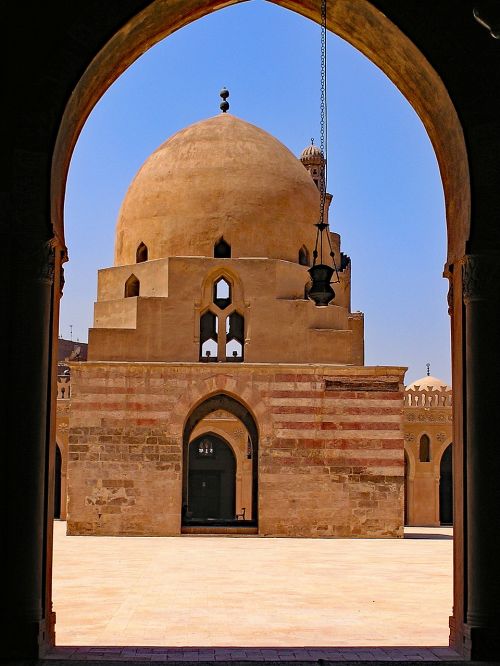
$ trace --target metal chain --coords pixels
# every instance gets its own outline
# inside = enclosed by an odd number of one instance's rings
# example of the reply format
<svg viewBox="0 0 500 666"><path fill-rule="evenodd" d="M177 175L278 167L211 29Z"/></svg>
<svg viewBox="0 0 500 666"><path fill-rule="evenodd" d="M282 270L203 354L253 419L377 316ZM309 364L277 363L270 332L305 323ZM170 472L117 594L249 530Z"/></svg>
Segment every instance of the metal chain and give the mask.
<svg viewBox="0 0 500 666"><path fill-rule="evenodd" d="M327 139L327 30L326 26L327 14L327 0L321 0L321 63L320 67L321 71L320 88L320 149L323 156L324 162L323 174L320 183L321 181L320 223L324 224L324 218L326 197Z"/></svg>
<svg viewBox="0 0 500 666"><path fill-rule="evenodd" d="M320 57L321 63L320 94L320 148L324 163L322 177L320 181L320 217L319 222L316 226L317 230L315 246L313 253L313 266L316 265L319 256L320 265L323 263L323 237L326 230L327 240L335 276L334 282L340 282L330 232L325 219L327 176L327 158L328 136L327 118L328 114L327 109L327 0L321 0L321 52ZM318 251L318 241L320 246Z"/></svg>

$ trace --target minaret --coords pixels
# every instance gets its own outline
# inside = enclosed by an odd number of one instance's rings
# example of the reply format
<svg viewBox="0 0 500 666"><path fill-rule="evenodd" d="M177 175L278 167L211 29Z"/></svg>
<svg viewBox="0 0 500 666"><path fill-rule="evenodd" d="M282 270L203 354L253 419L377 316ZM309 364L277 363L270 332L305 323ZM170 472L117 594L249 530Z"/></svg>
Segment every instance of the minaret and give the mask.
<svg viewBox="0 0 500 666"><path fill-rule="evenodd" d="M320 148L314 144L314 139L311 138L311 144L304 149L300 156L300 160L305 168L308 170L316 186L321 193L325 175L325 168L326 162L323 154ZM326 191L325 208L326 222L328 219L328 213L330 205L333 196Z"/></svg>
<svg viewBox="0 0 500 666"><path fill-rule="evenodd" d="M318 146L314 145L314 139L311 139L311 144L304 149L301 154L300 159L305 168L309 171L313 180L321 193L321 188L325 175L325 160L322 151Z"/></svg>

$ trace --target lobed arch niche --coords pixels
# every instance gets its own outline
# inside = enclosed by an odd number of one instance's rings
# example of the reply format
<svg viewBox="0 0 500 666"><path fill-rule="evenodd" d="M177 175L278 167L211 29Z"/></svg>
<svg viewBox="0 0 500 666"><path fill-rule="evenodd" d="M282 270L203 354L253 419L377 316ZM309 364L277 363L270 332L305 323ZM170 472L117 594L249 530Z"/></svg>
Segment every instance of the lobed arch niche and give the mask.
<svg viewBox="0 0 500 666"><path fill-rule="evenodd" d="M248 408L236 398L224 393L220 393L208 397L192 409L186 420L183 431L182 510L182 526L224 525L229 527L258 526L258 456L259 436L256 420ZM234 478L230 479L230 474L236 474L236 469L231 461L231 456L235 458L233 448L229 442L221 433L212 431L197 433L193 440L192 435L196 427L203 419L220 411L228 413L238 419L245 428L247 435L248 456L251 460L251 517L248 521L235 510L233 516L228 515L229 497L233 490ZM209 516L197 515L199 497L204 480L213 506L215 494L220 494L220 503L224 507L218 515ZM194 489L196 496L194 503L190 495ZM198 454L198 464L192 465ZM216 461L219 454L220 464ZM199 459L205 458L206 463Z"/></svg>

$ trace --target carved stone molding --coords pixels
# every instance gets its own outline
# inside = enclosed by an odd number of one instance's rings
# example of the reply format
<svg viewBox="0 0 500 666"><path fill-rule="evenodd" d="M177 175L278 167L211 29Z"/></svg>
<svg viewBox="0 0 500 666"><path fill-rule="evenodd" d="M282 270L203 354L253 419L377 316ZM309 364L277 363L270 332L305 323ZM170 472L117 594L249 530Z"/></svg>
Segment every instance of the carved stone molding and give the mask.
<svg viewBox="0 0 500 666"><path fill-rule="evenodd" d="M489 254L487 255L467 255L464 259L462 267L463 289L463 299L465 304L475 301L480 301L494 299L498 299L500 292L500 254Z"/></svg>
<svg viewBox="0 0 500 666"><path fill-rule="evenodd" d="M65 255L65 250L61 251L61 246L59 240L54 237L48 240L41 239L30 235L26 233L16 233L13 239L13 242L20 252L23 269L27 277L50 286L54 283L55 263L60 254Z"/></svg>
<svg viewBox="0 0 500 666"><path fill-rule="evenodd" d="M453 283L453 271L454 265L446 265L443 273L443 277L447 278L449 282L448 292L447 295L448 313L450 317L453 315L454 294Z"/></svg>

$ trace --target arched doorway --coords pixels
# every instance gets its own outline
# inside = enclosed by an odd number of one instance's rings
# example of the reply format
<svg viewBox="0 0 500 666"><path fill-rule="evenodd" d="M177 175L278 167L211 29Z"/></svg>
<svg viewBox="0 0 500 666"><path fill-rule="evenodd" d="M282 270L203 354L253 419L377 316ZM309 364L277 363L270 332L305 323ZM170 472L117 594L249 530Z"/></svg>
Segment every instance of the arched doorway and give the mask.
<svg viewBox="0 0 500 666"><path fill-rule="evenodd" d="M54 519L61 519L61 485L62 463L62 457L60 449L58 444L56 444L55 451L55 464L54 487Z"/></svg>
<svg viewBox="0 0 500 666"><path fill-rule="evenodd" d="M186 527L198 526L257 527L258 483L258 432L255 419L246 407L236 399L226 394L219 394L208 398L193 409L186 421L183 434L183 477L182 500L182 525ZM232 445L222 434L209 431L200 433L194 432L197 425L207 417L221 412L229 414L236 418L246 431L245 446L245 457L251 465L251 510L242 511L236 501L236 476L241 473L236 460L241 460L241 455L236 455Z"/></svg>
<svg viewBox="0 0 500 666"><path fill-rule="evenodd" d="M236 487L236 461L235 456L228 442L220 436L212 433L208 433L198 437L189 444L188 468L187 477L187 499L185 521L217 522L221 521L234 520L236 513L235 501Z"/></svg>
<svg viewBox="0 0 500 666"><path fill-rule="evenodd" d="M441 458L440 465L439 498L439 517L441 525L453 525L453 476L452 472L453 466L453 459L452 444L448 445Z"/></svg>

